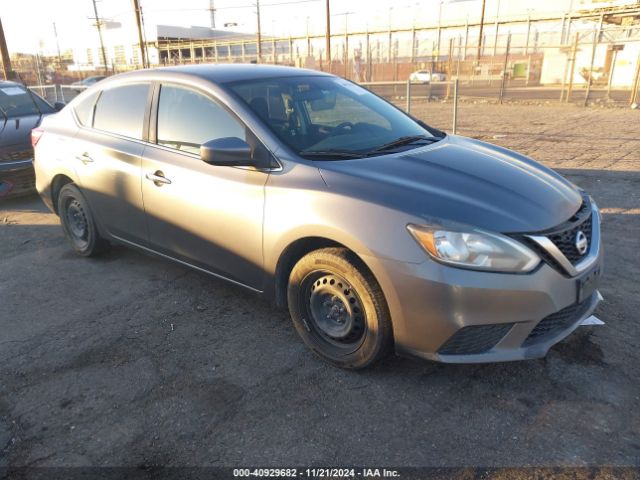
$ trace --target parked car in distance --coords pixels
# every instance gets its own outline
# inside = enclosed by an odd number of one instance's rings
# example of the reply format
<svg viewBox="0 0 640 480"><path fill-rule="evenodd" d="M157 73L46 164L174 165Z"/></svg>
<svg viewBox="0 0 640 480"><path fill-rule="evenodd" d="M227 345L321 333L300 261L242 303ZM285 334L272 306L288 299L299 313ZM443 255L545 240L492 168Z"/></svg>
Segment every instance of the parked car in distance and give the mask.
<svg viewBox="0 0 640 480"><path fill-rule="evenodd" d="M28 192L35 192L34 186L33 153L31 141L31 130L39 125L43 117L55 112L55 108L39 96L18 83L7 81L0 81L0 198Z"/></svg>
<svg viewBox="0 0 640 480"><path fill-rule="evenodd" d="M416 83L423 83L440 82L446 80L446 76L444 73L432 72L425 70L420 70L415 72L411 73L409 80Z"/></svg>
<svg viewBox="0 0 640 480"><path fill-rule="evenodd" d="M74 82L71 85L79 88L74 89L78 92L80 92L86 88L92 86L106 78L106 76L91 76L82 80Z"/></svg>
<svg viewBox="0 0 640 480"><path fill-rule="evenodd" d="M289 309L295 327L305 344L322 358L340 367L358 370L382 358L390 350L444 362L488 362L540 358L591 314L601 298L597 290L602 262L599 210L592 198L557 173L516 152L473 139L449 135L414 118L357 84L317 71L265 65L188 65L140 71L113 76L77 96L64 111L47 118L34 133L37 188L48 207L59 215L65 235L78 255L93 256L115 242L169 259L256 292Z"/></svg>

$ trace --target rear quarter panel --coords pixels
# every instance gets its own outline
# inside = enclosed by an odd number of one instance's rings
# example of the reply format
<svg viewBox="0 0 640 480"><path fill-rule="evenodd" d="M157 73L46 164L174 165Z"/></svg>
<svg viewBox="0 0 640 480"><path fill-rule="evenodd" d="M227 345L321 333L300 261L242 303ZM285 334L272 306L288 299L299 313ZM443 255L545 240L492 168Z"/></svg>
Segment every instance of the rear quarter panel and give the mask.
<svg viewBox="0 0 640 480"><path fill-rule="evenodd" d="M52 182L56 176L61 175L69 177L73 182L78 183L78 178L74 163L73 139L79 129L72 115L72 110L68 107L56 114L46 117L40 126L44 131L34 150L34 167L36 179L36 188L47 206L53 210L52 198Z"/></svg>

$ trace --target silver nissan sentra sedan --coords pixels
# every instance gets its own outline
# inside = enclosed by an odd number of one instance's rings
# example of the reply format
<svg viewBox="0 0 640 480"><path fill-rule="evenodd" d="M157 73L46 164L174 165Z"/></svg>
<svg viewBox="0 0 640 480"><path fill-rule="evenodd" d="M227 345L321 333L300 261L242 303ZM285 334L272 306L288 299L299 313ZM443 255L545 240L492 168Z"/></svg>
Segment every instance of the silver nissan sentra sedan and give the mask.
<svg viewBox="0 0 640 480"><path fill-rule="evenodd" d="M354 83L317 71L261 65L200 65L140 71L114 76L88 89L33 131L37 188L47 206L59 216L66 236L77 253L86 257L98 254L115 242L181 263L264 295L289 309L295 328L309 349L336 366L354 369L367 367L391 350L444 362L488 362L540 358L591 314L601 298L597 286L602 269L599 210L590 196L551 170L518 153L472 139L447 134L429 126Z"/></svg>

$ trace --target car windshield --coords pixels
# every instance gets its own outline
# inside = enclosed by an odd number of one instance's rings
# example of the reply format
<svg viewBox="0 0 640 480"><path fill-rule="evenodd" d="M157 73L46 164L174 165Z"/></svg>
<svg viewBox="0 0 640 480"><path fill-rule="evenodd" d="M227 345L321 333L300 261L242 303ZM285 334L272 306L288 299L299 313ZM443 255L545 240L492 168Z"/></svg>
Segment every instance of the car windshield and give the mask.
<svg viewBox="0 0 640 480"><path fill-rule="evenodd" d="M36 103L34 95L29 92L22 86L9 84L11 85L6 85L0 86L0 109L2 113L8 117L17 117L41 113L47 104L44 101Z"/></svg>
<svg viewBox="0 0 640 480"><path fill-rule="evenodd" d="M228 83L229 89L243 100L256 115L262 119L278 138L302 156L313 158L321 157L325 154L334 158L354 158L367 155L378 154L379 147L385 147L401 139L433 139L435 134L396 108L367 90L347 80L323 76L302 76L298 77L263 79ZM417 146L410 141L401 141L396 148L408 149Z"/></svg>

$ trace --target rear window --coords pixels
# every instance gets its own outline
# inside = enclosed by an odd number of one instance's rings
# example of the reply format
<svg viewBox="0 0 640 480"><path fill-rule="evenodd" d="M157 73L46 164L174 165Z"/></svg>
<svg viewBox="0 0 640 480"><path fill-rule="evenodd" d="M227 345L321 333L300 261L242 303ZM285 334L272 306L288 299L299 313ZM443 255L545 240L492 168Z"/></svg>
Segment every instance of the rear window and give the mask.
<svg viewBox="0 0 640 480"><path fill-rule="evenodd" d="M23 87L16 85L0 86L0 107L7 117L16 117L40 113L30 94Z"/></svg>
<svg viewBox="0 0 640 480"><path fill-rule="evenodd" d="M74 110L79 122L84 126L91 126L93 119L94 108L99 91L95 91L90 94L86 97L80 101L74 106Z"/></svg>
<svg viewBox="0 0 640 480"><path fill-rule="evenodd" d="M136 139L142 139L144 118L150 84L132 84L113 88L103 91L99 98L95 108L93 127L97 129Z"/></svg>

